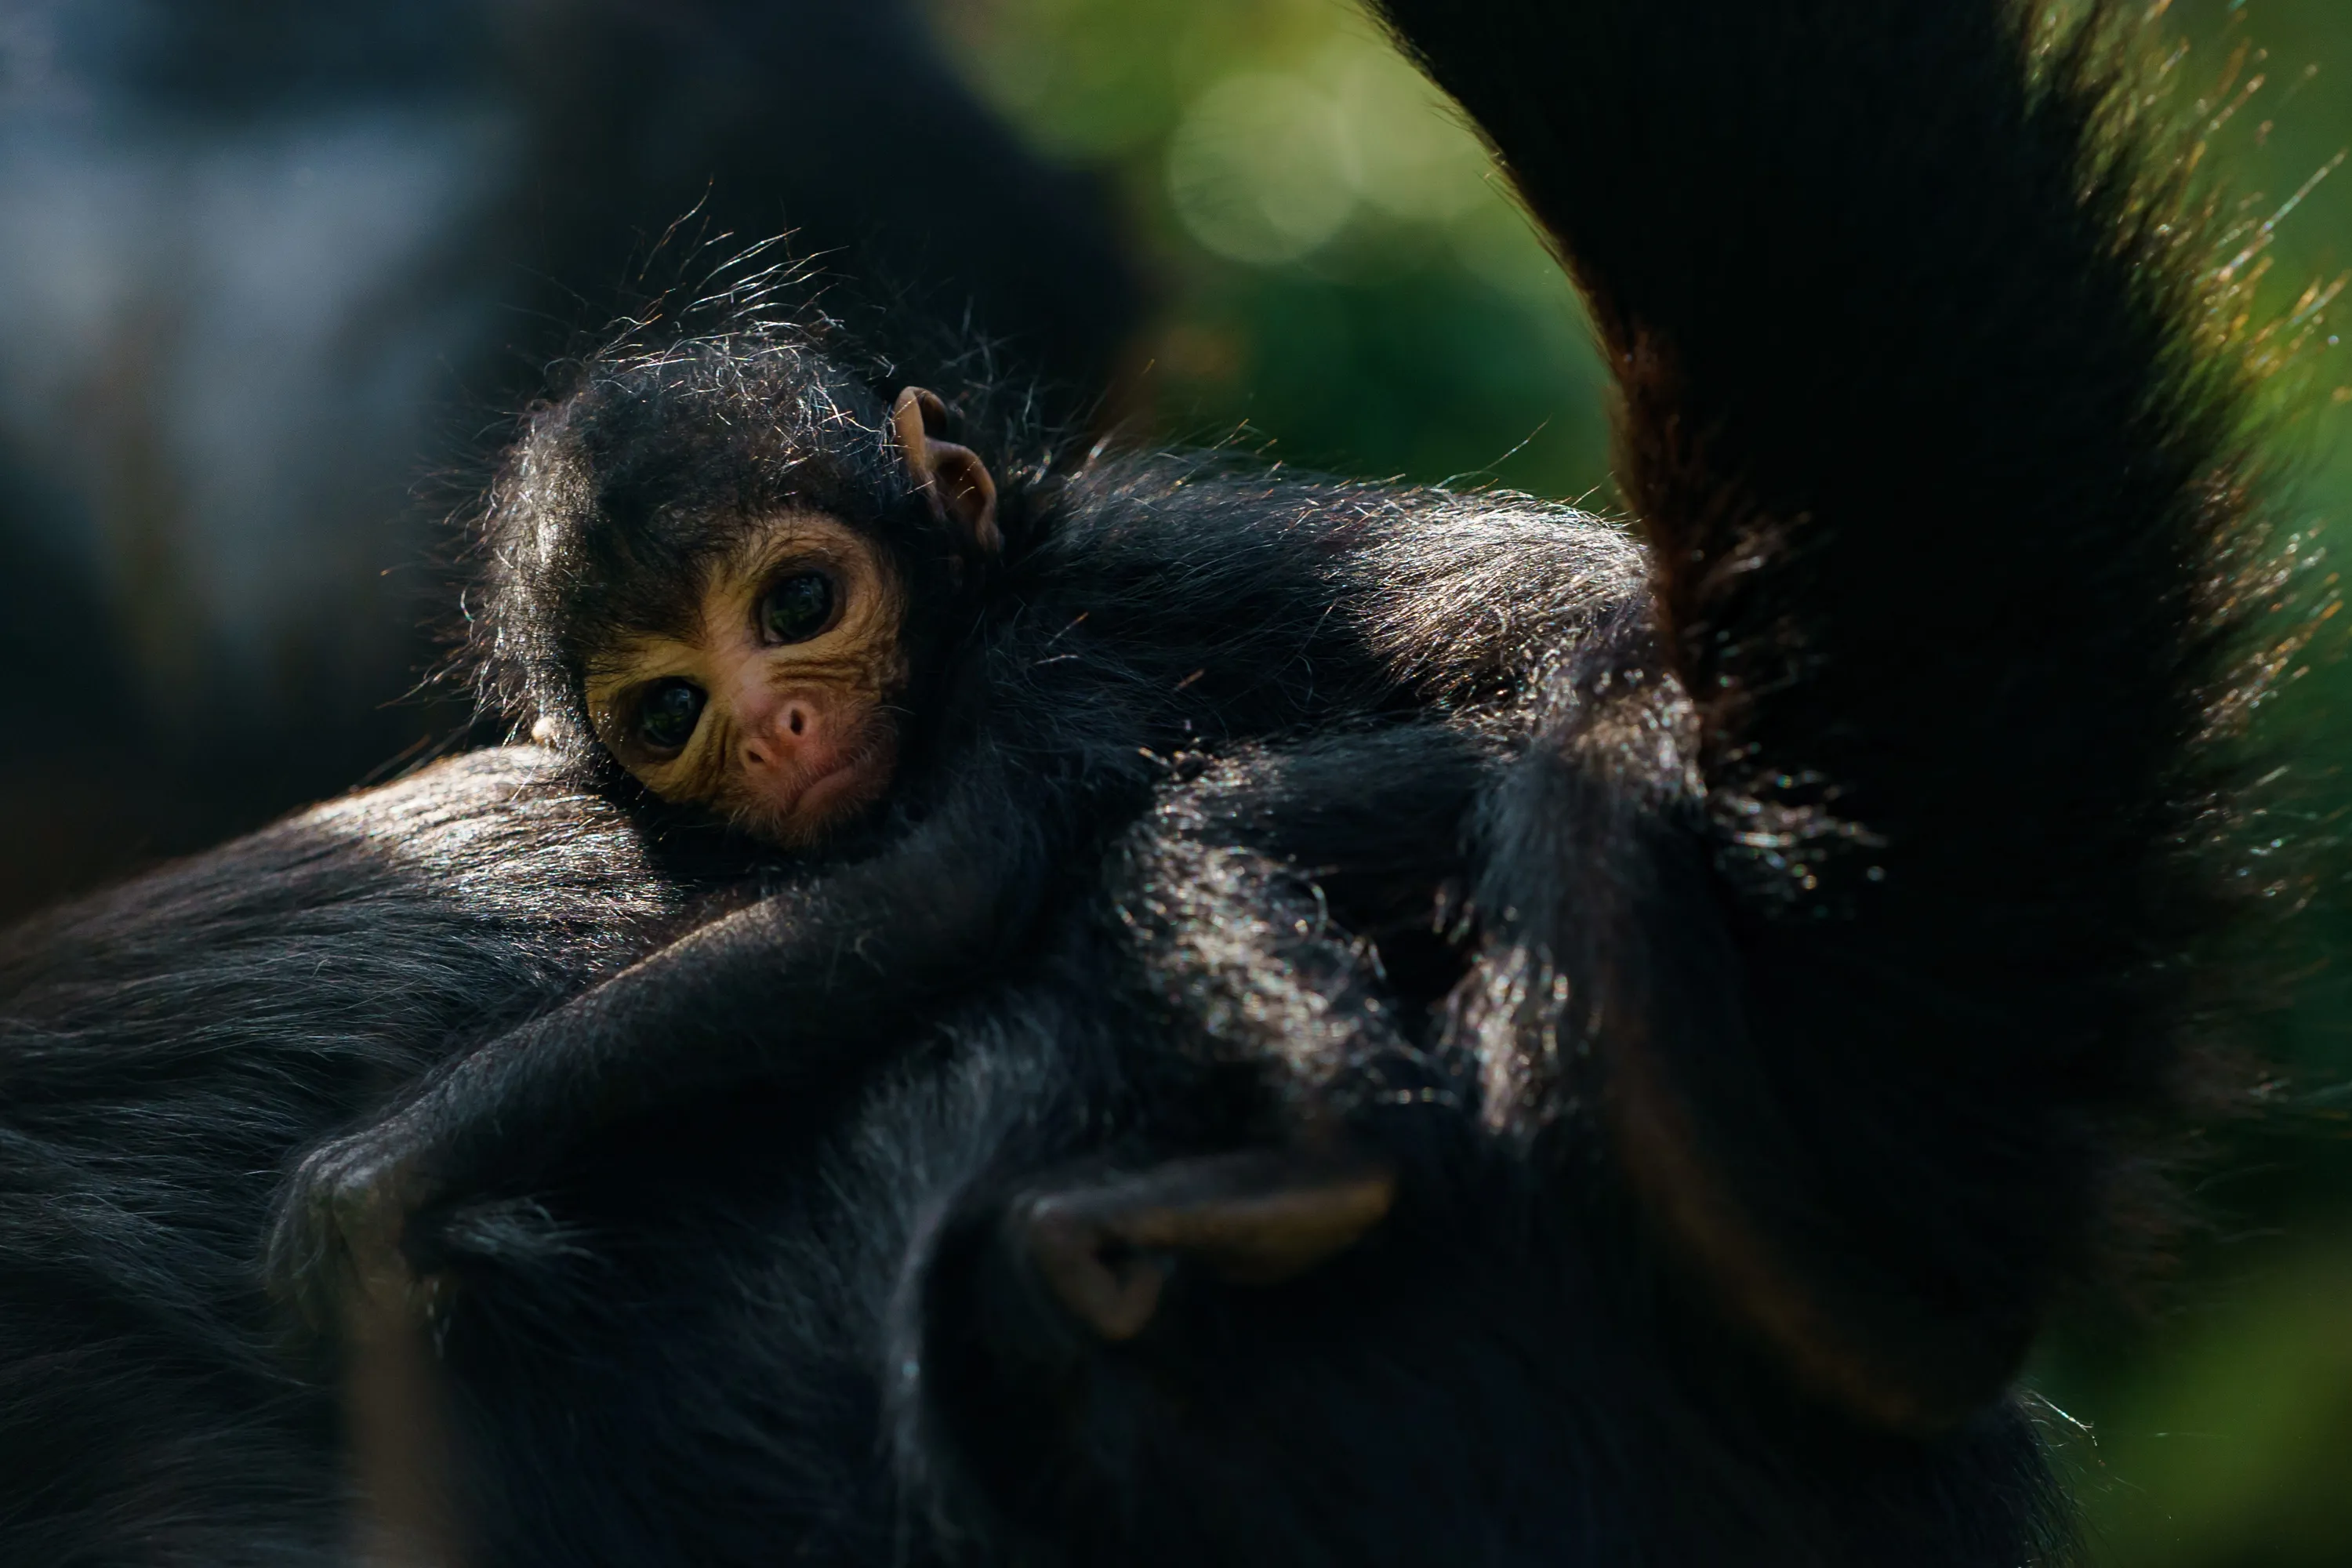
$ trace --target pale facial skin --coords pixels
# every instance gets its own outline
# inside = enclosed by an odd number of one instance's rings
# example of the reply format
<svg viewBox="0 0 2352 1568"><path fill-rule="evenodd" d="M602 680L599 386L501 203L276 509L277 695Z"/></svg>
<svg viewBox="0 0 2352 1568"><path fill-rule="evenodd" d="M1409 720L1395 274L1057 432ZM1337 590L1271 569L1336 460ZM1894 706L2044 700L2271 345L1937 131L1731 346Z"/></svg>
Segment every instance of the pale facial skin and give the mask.
<svg viewBox="0 0 2352 1568"><path fill-rule="evenodd" d="M648 637L616 645L590 673L585 695L600 739L631 773L664 800L709 805L760 837L786 845L806 844L878 797L889 782L898 750L890 707L902 692L908 674L901 647L904 591L869 543L849 526L821 513L799 511L751 524L740 552L712 566L701 594L699 634L690 640Z"/></svg>
<svg viewBox="0 0 2352 1568"><path fill-rule="evenodd" d="M888 787L898 755L897 709L910 676L905 647L906 588L869 539L839 519L816 511L789 511L747 521L740 546L707 569L692 635L629 637L601 651L587 672L585 698L597 737L617 761L662 800L710 806L755 836L789 847L811 844L876 802ZM998 550L992 480L974 453L927 433L943 415L936 396L910 387L897 400L892 421L901 452L938 516L958 527L978 556Z"/></svg>

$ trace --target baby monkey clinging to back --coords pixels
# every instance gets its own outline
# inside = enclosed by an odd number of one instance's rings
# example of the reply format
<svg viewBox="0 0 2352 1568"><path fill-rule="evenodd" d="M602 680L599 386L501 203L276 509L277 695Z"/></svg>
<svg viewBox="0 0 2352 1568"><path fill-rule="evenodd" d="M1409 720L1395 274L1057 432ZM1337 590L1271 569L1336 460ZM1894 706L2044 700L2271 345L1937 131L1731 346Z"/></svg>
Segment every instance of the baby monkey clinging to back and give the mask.
<svg viewBox="0 0 2352 1568"><path fill-rule="evenodd" d="M942 613L1001 552L994 480L975 452L940 437L946 409L931 392L906 387L884 418L838 379L812 379L805 348L780 336L751 356L731 344L726 378L695 373L696 347L677 350L677 375L598 381L541 413L499 489L495 513L532 519L530 530L491 531L501 667L519 675L542 735L610 760L665 802L708 806L759 837L790 847L816 842L880 798L897 768L925 647L946 630ZM681 399L725 402L681 418Z"/></svg>
<svg viewBox="0 0 2352 1568"><path fill-rule="evenodd" d="M1092 932L1095 867L1146 812L1173 753L1414 714L1407 696L1433 666L1424 649L1473 650L1457 685L1503 675L1490 637L1377 613L1401 569L1420 559L1421 513L1321 484L1294 486L1288 512L1268 520L1265 479L1150 453L1060 472L1045 440L1025 428L988 436L1003 487L976 453L945 438L941 400L822 353L814 332L756 319L719 338L611 356L530 420L493 487L484 533L489 601L478 616L486 693L599 781L714 809L769 840L797 847L824 837L887 793L909 808L847 854L790 873L557 1006L462 1053L391 1114L306 1156L272 1233L270 1278L320 1322L333 1310L339 1258L363 1259L356 1279L391 1281L446 1242L407 1237L407 1219L542 1172L611 1122L758 1082L789 1095L831 1093L922 1036L940 1005L1033 949L1039 922L1067 908ZM1407 780L1424 834L1381 813L1378 866L1395 867L1400 832L1450 867L1475 757L1448 732L1416 724L1415 757L1450 764ZM1530 570L1523 530L1512 531L1513 583L1541 582L1579 616L1595 557L1586 533L1562 533L1550 569Z"/></svg>

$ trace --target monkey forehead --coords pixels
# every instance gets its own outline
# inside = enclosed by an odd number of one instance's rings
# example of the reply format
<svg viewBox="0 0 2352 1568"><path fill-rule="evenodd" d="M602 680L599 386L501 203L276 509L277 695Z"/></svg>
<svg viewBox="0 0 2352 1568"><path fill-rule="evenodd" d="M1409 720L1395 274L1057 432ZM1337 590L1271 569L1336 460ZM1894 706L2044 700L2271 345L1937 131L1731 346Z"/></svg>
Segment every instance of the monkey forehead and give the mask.
<svg viewBox="0 0 2352 1568"><path fill-rule="evenodd" d="M871 534L829 512L810 509L793 509L747 518L730 545L712 558L706 568L705 589L730 579L740 581L760 577L772 568L800 558L869 562L878 573L888 570L884 552Z"/></svg>

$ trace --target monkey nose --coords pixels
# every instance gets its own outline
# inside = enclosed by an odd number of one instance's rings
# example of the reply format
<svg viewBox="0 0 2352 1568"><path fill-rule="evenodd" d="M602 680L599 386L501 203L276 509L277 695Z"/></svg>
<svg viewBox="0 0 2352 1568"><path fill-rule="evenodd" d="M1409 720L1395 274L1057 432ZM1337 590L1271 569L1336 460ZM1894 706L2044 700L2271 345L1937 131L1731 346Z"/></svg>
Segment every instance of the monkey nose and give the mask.
<svg viewBox="0 0 2352 1568"><path fill-rule="evenodd" d="M769 705L764 712L748 716L743 733L742 748L745 763L761 770L774 771L806 763L804 753L822 746L824 739L815 706L804 700L787 698Z"/></svg>

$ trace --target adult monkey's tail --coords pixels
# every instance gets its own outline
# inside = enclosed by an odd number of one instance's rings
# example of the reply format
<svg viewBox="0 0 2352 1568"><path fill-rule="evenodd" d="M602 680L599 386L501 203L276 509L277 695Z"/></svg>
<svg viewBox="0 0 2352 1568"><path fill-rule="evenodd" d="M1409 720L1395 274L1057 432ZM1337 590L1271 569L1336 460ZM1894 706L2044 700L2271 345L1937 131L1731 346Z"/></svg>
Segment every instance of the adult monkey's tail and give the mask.
<svg viewBox="0 0 2352 1568"><path fill-rule="evenodd" d="M2126 1131L2165 1110L2191 1014L2184 956L2218 918L2186 852L2215 795L2202 744L2224 692L2223 548L2247 508L2244 399L2236 372L2192 342L2204 258L2171 174L2126 118L2132 42L2109 5L2055 37L2001 0L1381 0L1397 37L1475 119L1589 299L1618 392L1619 481L1652 542L1659 656L1688 700L1676 712L1703 786L1664 813L1680 844L1602 879L1561 864L1556 880L1620 902L1558 897L1520 935L1580 988L1619 1167L1681 1268L1807 1386L1874 1424L1930 1432L1959 1419L2005 1385L2057 1289L2090 1267L2116 1222ZM1622 857L1588 822L1559 842Z"/></svg>

